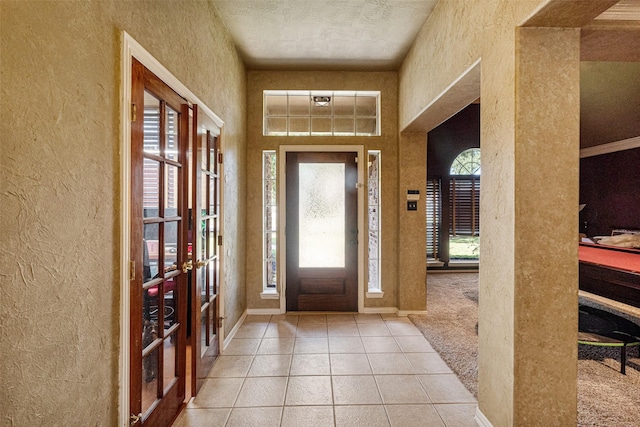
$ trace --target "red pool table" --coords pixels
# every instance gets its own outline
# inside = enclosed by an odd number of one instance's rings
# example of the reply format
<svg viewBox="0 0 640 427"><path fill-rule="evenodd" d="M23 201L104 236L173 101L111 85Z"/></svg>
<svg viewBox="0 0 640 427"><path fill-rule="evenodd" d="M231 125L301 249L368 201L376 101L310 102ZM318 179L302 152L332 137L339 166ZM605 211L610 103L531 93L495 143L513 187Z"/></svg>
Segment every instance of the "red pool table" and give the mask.
<svg viewBox="0 0 640 427"><path fill-rule="evenodd" d="M580 243L579 250L579 289L595 294L631 305L640 308L640 250L585 243Z"/></svg>

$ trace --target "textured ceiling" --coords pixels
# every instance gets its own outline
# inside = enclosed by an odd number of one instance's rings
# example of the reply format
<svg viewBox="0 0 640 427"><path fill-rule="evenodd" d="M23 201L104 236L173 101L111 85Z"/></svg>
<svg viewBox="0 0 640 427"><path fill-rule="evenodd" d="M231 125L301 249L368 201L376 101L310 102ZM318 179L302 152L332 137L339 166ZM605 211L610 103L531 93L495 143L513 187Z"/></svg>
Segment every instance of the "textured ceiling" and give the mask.
<svg viewBox="0 0 640 427"><path fill-rule="evenodd" d="M581 148L589 147L606 143L640 137L640 78L640 62L581 62L581 121L580 125L581 143Z"/></svg>
<svg viewBox="0 0 640 427"><path fill-rule="evenodd" d="M420 29L437 3L437 0L212 0L231 34L245 62L250 69L287 69L394 70L399 67Z"/></svg>
<svg viewBox="0 0 640 427"><path fill-rule="evenodd" d="M439 0L211 0L228 29L248 69L307 70L397 70L421 28ZM585 16L575 15L575 4L583 0L565 1L550 2L549 17L542 11L530 24L536 26L536 19L556 21L559 26L579 20L574 26L582 26L581 49L582 61L605 62L609 64L583 63L582 76L582 135L595 135L590 141L583 138L583 147L608 142L613 138L628 138L638 135L637 71L640 60L640 0L591 0L592 8L582 7ZM479 66L476 71L465 77L469 84L460 86L460 90L469 92L473 98L479 90ZM447 118L439 117L438 108L433 108L436 122L429 124L416 120L415 125L421 128L430 128ZM605 137L597 132L608 129L610 123L616 123L616 134ZM594 20L590 13L612 6ZM443 111L450 111L450 106L446 105Z"/></svg>
<svg viewBox="0 0 640 427"><path fill-rule="evenodd" d="M609 61L636 62L640 61L640 0L621 0L596 17L593 21L582 27L581 36L581 61Z"/></svg>
<svg viewBox="0 0 640 427"><path fill-rule="evenodd" d="M640 0L621 0L605 12L600 15L597 19L604 20L623 20L627 21L634 20L640 20Z"/></svg>

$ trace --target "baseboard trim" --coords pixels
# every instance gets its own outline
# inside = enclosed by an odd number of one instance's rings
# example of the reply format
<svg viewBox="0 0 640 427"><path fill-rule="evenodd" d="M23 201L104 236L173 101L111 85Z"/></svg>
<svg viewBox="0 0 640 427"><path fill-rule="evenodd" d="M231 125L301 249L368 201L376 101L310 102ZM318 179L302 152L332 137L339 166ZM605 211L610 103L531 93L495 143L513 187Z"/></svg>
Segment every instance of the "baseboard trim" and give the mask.
<svg viewBox="0 0 640 427"><path fill-rule="evenodd" d="M247 314L250 315L277 315L281 314L281 312L279 308L255 308L251 309L247 309Z"/></svg>
<svg viewBox="0 0 640 427"><path fill-rule="evenodd" d="M398 310L397 309L396 307L364 307L362 313L367 314L396 314Z"/></svg>
<svg viewBox="0 0 640 427"><path fill-rule="evenodd" d="M479 273L479 267L459 268L433 268L427 267L427 274L436 274L459 273Z"/></svg>
<svg viewBox="0 0 640 427"><path fill-rule="evenodd" d="M396 307L364 307L362 313L367 314L396 314L405 317L412 314L427 314L427 310L401 310ZM247 315L276 315L283 314L279 308L255 308L251 309L247 309L236 326L240 325ZM327 314L340 313L338 312L325 312L319 311L317 312L301 312L299 313ZM228 339L229 341L232 337L230 332ZM288 312L291 314L295 314L298 312ZM232 331L233 334L236 329L235 327Z"/></svg>
<svg viewBox="0 0 640 427"><path fill-rule="evenodd" d="M221 353L224 353L224 351L235 335L238 330L241 326L245 320L247 316L247 311L246 309L240 318L236 323L232 329L227 335L224 340L223 347Z"/></svg>
<svg viewBox="0 0 640 427"><path fill-rule="evenodd" d="M426 315L428 311L424 310L397 310L397 315L400 316L405 317L409 315Z"/></svg>
<svg viewBox="0 0 640 427"><path fill-rule="evenodd" d="M476 411L474 418L479 427L493 427L492 423L491 423L478 407L477 406Z"/></svg>
<svg viewBox="0 0 640 427"><path fill-rule="evenodd" d="M412 314L425 314L428 312L425 310L401 310L396 307L365 307L362 313L369 314L395 314L399 316L405 317Z"/></svg>

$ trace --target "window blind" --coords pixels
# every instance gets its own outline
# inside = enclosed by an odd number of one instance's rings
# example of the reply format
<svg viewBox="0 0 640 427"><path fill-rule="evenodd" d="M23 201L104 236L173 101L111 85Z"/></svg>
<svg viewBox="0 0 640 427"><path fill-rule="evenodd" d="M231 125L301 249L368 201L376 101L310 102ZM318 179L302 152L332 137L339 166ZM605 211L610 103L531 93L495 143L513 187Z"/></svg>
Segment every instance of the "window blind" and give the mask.
<svg viewBox="0 0 640 427"><path fill-rule="evenodd" d="M439 245L439 231L441 220L441 182L439 178L427 178L426 199L426 229L427 259L438 259L439 257L438 249Z"/></svg>
<svg viewBox="0 0 640 427"><path fill-rule="evenodd" d="M458 176L450 180L450 235L455 236L479 236L479 216L480 194L480 176Z"/></svg>

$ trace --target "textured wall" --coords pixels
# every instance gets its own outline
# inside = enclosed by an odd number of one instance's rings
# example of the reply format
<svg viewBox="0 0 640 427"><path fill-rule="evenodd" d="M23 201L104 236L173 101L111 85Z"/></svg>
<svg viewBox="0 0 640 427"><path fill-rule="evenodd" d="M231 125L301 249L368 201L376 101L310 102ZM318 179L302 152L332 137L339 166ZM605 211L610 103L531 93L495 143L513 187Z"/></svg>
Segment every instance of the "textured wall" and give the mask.
<svg viewBox="0 0 640 427"><path fill-rule="evenodd" d="M521 28L517 35L515 170L515 281L514 422L518 425L573 425L576 421L577 405L577 304L578 261L576 239L578 219L580 90L580 30L556 28ZM537 343L537 357L531 357L531 342ZM554 183L551 192L547 183Z"/></svg>
<svg viewBox="0 0 640 427"><path fill-rule="evenodd" d="M553 108L565 122L551 121L546 135L548 148L538 140L527 150L516 151L516 132L523 134L542 110L523 111L516 122L516 98L528 93L523 86L515 96L519 76L517 72L516 28L544 4L564 2L487 0L472 2L441 0L419 35L400 71L400 129L404 129L458 77L481 58L481 133L482 165L480 302L479 408L494 426L527 425L523 418L533 413L554 413L553 407L569 408L560 412L565 422L575 416L575 383L572 367L576 357L574 352L562 353L566 357L553 361L567 368L557 391L541 388L538 395L525 398L519 393L528 379L515 365L531 355L517 342L546 333L571 340L574 327L567 324L568 318L562 316L559 329L550 330L545 322L537 333L531 323L516 336L516 328L523 319L522 310L534 308L533 317L540 316L544 300L558 297L571 308L573 295L577 290L577 273L570 269L562 274L542 262L533 265L527 262L526 255L548 262L551 253L559 266L571 267L578 257L570 251L572 240L559 251L556 246L531 245L528 251L524 250L525 239L533 232L544 234L544 240L560 232L560 239L567 238L568 224L577 219L573 203L577 203L577 169L570 168L555 176L557 162L543 162L555 149L560 151L558 162L567 162L571 157L577 162L577 133L572 126L577 123L572 85L565 90L570 94L569 111ZM530 190L531 184L539 175L562 179L576 186L559 195L536 188L530 195L517 200L515 194ZM555 227L535 228L525 221L516 221L524 205L531 209L524 218L537 214L544 218L547 203L554 203L558 212L553 219L562 218ZM538 170L527 169L517 174L517 169L533 152L542 159ZM534 62L541 58L535 54L526 59ZM538 206L533 201L543 198L545 204ZM532 293L529 283L535 283L537 293ZM539 94L528 102L540 102ZM571 129L567 132L562 131L565 123ZM555 72L554 63L545 65ZM555 87L563 95L565 87ZM535 363L549 360L542 356Z"/></svg>
<svg viewBox="0 0 640 427"><path fill-rule="evenodd" d="M427 309L426 288L426 204L425 200L426 184L426 176L425 171L427 162L426 147L426 133L402 133L399 142L399 197L397 209L399 221L398 239L399 243L398 260L398 301L397 306L399 310L407 312L414 311L423 311ZM419 190L420 197L417 211L407 211L407 190Z"/></svg>
<svg viewBox="0 0 640 427"><path fill-rule="evenodd" d="M0 205L2 285L0 315L2 326L0 334L1 425L76 425L83 419L93 425L115 425L117 420L119 332L119 193L120 32L125 29L226 122L225 139L227 153L225 225L230 256L225 257L227 289L227 315L233 323L244 309L244 223L243 219L245 175L245 73L228 36L208 2L120 2L4 1L0 2L1 106Z"/></svg>
<svg viewBox="0 0 640 427"><path fill-rule="evenodd" d="M262 290L262 218L261 214L262 198L262 150L278 150L279 145L364 145L365 150L381 150L382 178L382 286L385 294L383 299L370 299L365 301L365 306L396 307L395 291L397 275L397 219L395 207L397 199L398 173L397 94L397 72L366 73L358 72L285 72L251 71L248 75L248 99L247 104L248 172L247 204L250 208L247 212L247 304L249 308L278 308L279 302L275 300L262 300L259 295ZM381 125L382 135L378 137L266 137L262 135L263 91L268 89L329 90L381 90Z"/></svg>

